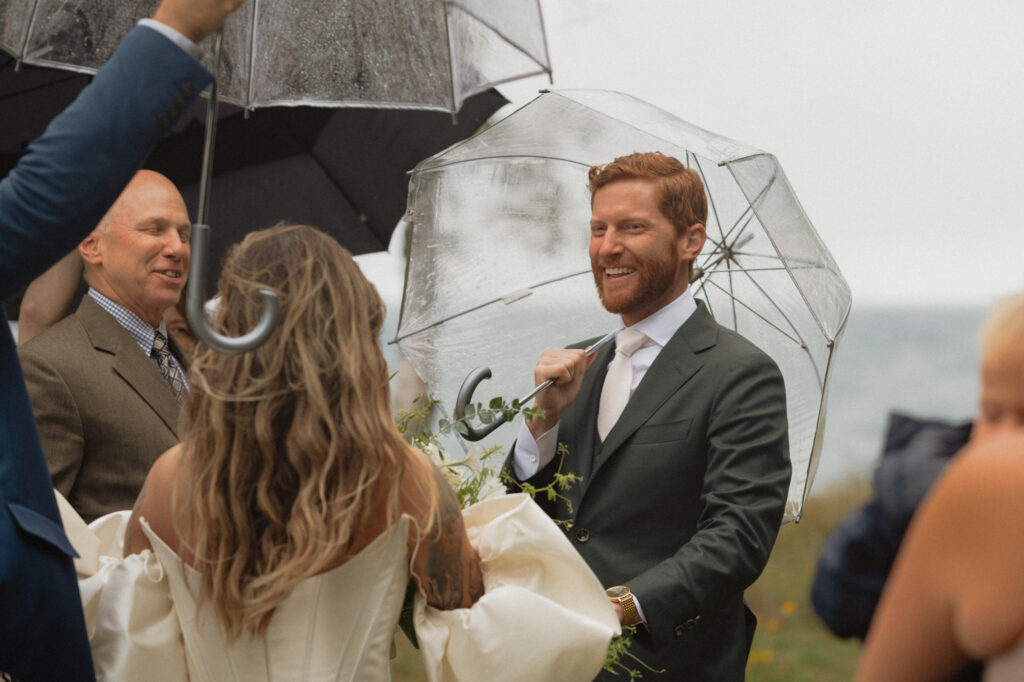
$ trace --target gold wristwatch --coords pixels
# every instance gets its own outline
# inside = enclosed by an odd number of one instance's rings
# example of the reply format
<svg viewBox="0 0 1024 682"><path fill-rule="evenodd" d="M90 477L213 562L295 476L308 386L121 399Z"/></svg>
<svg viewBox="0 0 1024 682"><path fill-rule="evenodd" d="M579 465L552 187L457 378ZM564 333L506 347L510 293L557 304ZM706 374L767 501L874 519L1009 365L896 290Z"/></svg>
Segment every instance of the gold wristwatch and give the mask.
<svg viewBox="0 0 1024 682"><path fill-rule="evenodd" d="M606 594L611 602L620 604L623 610L623 625L631 625L637 622L639 618L634 597L629 588L621 585L612 587L606 589Z"/></svg>

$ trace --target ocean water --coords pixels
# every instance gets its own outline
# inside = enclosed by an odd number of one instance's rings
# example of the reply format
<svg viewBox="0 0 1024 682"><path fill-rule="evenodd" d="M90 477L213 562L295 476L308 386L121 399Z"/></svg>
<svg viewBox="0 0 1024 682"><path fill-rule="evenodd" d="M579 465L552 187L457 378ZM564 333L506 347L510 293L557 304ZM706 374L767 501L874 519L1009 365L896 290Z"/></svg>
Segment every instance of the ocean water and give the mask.
<svg viewBox="0 0 1024 682"><path fill-rule="evenodd" d="M860 308L854 307L836 353L821 457L811 494L819 494L853 477L868 478L879 456L889 412L895 410L918 416L958 421L971 418L976 408L979 384L977 332L986 312L986 308Z"/></svg>
<svg viewBox="0 0 1024 682"><path fill-rule="evenodd" d="M822 452L811 493L820 494L853 478L868 478L879 455L889 412L896 410L923 417L962 420L970 418L976 409L978 389L977 332L986 312L986 308L876 308L855 306L835 357ZM392 371L401 368L400 376L413 375L411 369L401 365L394 346L384 346L396 356L388 358ZM402 393L404 407L422 388L417 384Z"/></svg>

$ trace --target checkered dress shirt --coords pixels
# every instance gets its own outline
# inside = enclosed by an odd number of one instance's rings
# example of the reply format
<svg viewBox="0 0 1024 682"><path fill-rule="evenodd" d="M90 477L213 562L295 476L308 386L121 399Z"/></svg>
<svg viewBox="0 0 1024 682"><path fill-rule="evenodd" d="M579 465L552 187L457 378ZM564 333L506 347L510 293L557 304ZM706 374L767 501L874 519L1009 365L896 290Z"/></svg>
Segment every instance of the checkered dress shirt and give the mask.
<svg viewBox="0 0 1024 682"><path fill-rule="evenodd" d="M159 369L159 364L156 358L152 357L153 342L157 328L166 337L168 337L167 331L163 319L155 329L134 313L90 287L88 294L100 307L113 316L118 323L124 328ZM186 376L185 370L172 353L171 361L179 371L187 389L190 388Z"/></svg>

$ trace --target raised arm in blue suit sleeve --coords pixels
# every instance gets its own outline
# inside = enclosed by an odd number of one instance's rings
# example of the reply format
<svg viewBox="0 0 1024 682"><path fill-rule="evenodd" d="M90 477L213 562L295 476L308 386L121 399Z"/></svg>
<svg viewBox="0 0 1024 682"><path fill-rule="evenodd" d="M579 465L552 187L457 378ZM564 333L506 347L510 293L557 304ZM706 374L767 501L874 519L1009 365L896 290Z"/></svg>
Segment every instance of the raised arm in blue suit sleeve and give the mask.
<svg viewBox="0 0 1024 682"><path fill-rule="evenodd" d="M0 186L0 299L14 294L71 249L92 230L160 138L212 77L197 62L157 30L136 26L76 101L49 126ZM0 672L26 682L37 680L93 680L94 676L70 545L65 537L14 344L4 312L0 309L0 611Z"/></svg>
<svg viewBox="0 0 1024 682"><path fill-rule="evenodd" d="M73 104L50 124L44 135L30 145L25 156L0 184L0 298L11 296L69 251L93 229L158 141L211 79L211 75L175 44L152 29L139 26L127 35L115 54Z"/></svg>

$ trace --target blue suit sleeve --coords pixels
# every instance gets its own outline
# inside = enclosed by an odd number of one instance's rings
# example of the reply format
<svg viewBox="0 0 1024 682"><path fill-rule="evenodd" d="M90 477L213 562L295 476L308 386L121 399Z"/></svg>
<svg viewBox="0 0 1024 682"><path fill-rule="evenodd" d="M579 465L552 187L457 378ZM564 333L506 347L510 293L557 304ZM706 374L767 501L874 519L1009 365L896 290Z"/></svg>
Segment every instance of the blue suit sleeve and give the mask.
<svg viewBox="0 0 1024 682"><path fill-rule="evenodd" d="M25 156L0 184L0 299L13 295L69 251L91 231L160 139L212 78L197 62L156 30L140 26L133 29L89 85L70 106L51 123L44 134L30 145Z"/></svg>

